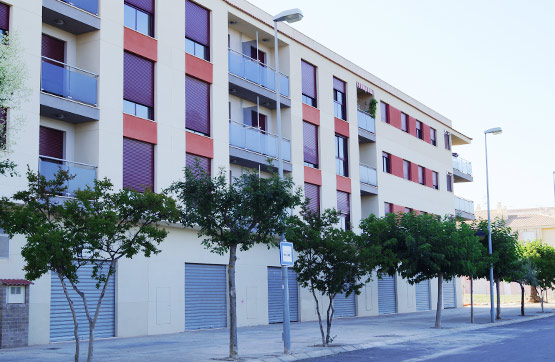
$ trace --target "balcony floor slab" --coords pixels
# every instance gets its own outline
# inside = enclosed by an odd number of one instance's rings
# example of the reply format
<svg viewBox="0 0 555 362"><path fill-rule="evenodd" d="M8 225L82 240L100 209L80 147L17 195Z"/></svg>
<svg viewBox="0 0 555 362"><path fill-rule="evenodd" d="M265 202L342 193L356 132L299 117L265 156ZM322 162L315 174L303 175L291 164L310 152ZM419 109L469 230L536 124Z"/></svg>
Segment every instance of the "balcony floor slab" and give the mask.
<svg viewBox="0 0 555 362"><path fill-rule="evenodd" d="M77 35L97 30L100 30L100 18L92 14L69 5L63 2L56 0L42 0L42 21L45 23L71 33Z"/></svg>
<svg viewBox="0 0 555 362"><path fill-rule="evenodd" d="M58 119L69 123L76 124L94 121L98 121L100 117L100 112L98 108L69 100L46 93L40 93L40 115L43 116L54 119ZM59 116L63 114L63 118Z"/></svg>

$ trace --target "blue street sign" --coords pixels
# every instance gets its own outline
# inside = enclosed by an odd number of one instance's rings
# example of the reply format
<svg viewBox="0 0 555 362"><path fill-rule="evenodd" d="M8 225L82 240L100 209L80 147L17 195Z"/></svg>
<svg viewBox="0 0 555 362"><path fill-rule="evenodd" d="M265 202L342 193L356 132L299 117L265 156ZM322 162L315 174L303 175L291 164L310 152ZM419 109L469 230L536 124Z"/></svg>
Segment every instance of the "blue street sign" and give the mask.
<svg viewBox="0 0 555 362"><path fill-rule="evenodd" d="M282 266L293 266L294 264L293 251L293 243L284 241L280 243L280 262Z"/></svg>

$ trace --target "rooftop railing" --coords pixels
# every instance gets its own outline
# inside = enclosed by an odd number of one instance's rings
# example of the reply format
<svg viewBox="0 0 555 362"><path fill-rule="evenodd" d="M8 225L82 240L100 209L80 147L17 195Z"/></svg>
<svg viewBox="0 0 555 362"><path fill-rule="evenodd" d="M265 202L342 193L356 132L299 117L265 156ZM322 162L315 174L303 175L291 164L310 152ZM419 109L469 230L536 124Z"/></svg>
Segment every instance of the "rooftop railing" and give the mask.
<svg viewBox="0 0 555 362"><path fill-rule="evenodd" d="M60 169L67 171L69 175L73 175L75 177L68 181L66 185L67 187L66 192L63 196L70 197L74 195L76 190L80 189L83 190L88 186L93 187L96 174L97 167L83 163L70 161L46 156L39 156L39 173L48 180L53 180Z"/></svg>
<svg viewBox="0 0 555 362"><path fill-rule="evenodd" d="M464 174L472 176L472 163L459 157L452 156L453 166L454 169L459 171Z"/></svg>
<svg viewBox="0 0 555 362"><path fill-rule="evenodd" d="M276 159L278 156L278 141L277 136L262 130L240 123L230 121L230 145L239 148L267 156ZM284 138L282 144L283 160L291 162L291 150L290 141Z"/></svg>
<svg viewBox="0 0 555 362"><path fill-rule="evenodd" d="M357 115L358 121L358 127L365 130L375 134L375 119L368 113L362 110L358 109Z"/></svg>
<svg viewBox="0 0 555 362"><path fill-rule="evenodd" d="M377 188L377 172L376 168L360 163L359 168L360 176L360 180L361 182L372 186L376 186Z"/></svg>
<svg viewBox="0 0 555 362"><path fill-rule="evenodd" d="M98 75L66 64L46 57L42 57L41 78L41 90L58 96L94 106L97 106L97 97Z"/></svg>
<svg viewBox="0 0 555 362"><path fill-rule="evenodd" d="M276 91L275 70L267 65L257 60L235 51L229 48L229 72L239 77L247 80L274 92ZM286 97L289 97L289 78L280 72L279 81L280 79L280 94Z"/></svg>
<svg viewBox="0 0 555 362"><path fill-rule="evenodd" d="M61 0L61 1L86 11L95 15L98 15L98 0Z"/></svg>
<svg viewBox="0 0 555 362"><path fill-rule="evenodd" d="M455 196L455 210L465 212L473 215L474 213L474 202L457 196Z"/></svg>

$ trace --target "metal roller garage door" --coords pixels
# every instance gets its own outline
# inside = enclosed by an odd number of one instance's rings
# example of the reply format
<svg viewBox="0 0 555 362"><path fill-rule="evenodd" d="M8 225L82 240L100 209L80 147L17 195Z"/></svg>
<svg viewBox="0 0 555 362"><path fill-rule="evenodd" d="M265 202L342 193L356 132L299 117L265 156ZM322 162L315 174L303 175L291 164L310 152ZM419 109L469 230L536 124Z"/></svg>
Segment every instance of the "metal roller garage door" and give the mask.
<svg viewBox="0 0 555 362"><path fill-rule="evenodd" d="M444 281L443 284L443 303L444 309L452 308L456 308L455 286L454 280L449 280L451 281Z"/></svg>
<svg viewBox="0 0 555 362"><path fill-rule="evenodd" d="M430 310L430 280L425 280L415 285L416 295L416 310L421 311Z"/></svg>
<svg viewBox="0 0 555 362"><path fill-rule="evenodd" d="M74 336L73 329L74 327L72 315L60 281L56 273L51 273L51 280L50 326L50 341L65 341L74 340ZM115 275L112 275L103 298L98 318L94 332L94 338L114 337L115 333ZM96 281L91 278L93 266L83 266L78 270L79 288L85 293L90 313L94 313L102 288L96 289ZM75 307L79 326L79 339L88 339L89 327L83 302L81 298L73 289L66 279L66 285Z"/></svg>
<svg viewBox="0 0 555 362"><path fill-rule="evenodd" d="M345 294L337 294L334 299L333 303L334 309L334 317L351 317L356 316L356 296L353 292L347 297L345 297Z"/></svg>
<svg viewBox="0 0 555 362"><path fill-rule="evenodd" d="M268 267L268 313L269 323L279 323L283 322L283 300L281 274L281 268L277 267ZM295 271L289 268L288 269L289 303L290 321L294 322L298 321L298 289L297 276Z"/></svg>
<svg viewBox="0 0 555 362"><path fill-rule="evenodd" d="M217 328L223 328L227 326L227 309L226 266L220 265L198 264L185 264L185 330Z"/></svg>
<svg viewBox="0 0 555 362"><path fill-rule="evenodd" d="M396 313L397 309L396 300L396 288L395 277L393 276L383 275L378 281L378 306L379 314L391 314Z"/></svg>

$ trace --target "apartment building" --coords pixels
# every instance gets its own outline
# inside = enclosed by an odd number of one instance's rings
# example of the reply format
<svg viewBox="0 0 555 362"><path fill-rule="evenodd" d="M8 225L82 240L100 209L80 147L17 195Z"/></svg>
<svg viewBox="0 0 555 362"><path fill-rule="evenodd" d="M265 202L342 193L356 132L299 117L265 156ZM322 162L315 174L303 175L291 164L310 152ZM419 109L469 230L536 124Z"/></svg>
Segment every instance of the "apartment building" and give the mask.
<svg viewBox="0 0 555 362"><path fill-rule="evenodd" d="M22 47L32 93L20 109L7 111L9 153L23 175L26 165L48 176L62 165L78 176L69 186L68 193L99 178L109 177L116 186L160 191L183 176L183 167L197 160L213 175L223 169L233 178L248 169L263 169L268 157L277 159L276 93L272 16L243 0L0 0L0 29L15 33ZM471 143L471 139L453 128L452 121L287 25L279 23L279 98L282 122L284 171L304 190L314 209L337 208L341 213L342 226L356 231L360 220L371 214L382 216L390 212L420 212L473 218L473 206L453 194L454 183L472 181L471 164L454 154L452 148ZM118 261L117 271L104 302L95 335L99 337L149 335L227 326L226 258L206 251L193 230L171 228L158 256ZM281 322L281 291L278 250L256 247L240 254L237 265L238 323L242 326ZM374 278L358 296L338 296L334 302L337 316L361 316L435 309L438 284L433 281L413 286L399 277ZM49 274L29 285L29 345L73 339L71 315L57 278ZM0 278L24 279L20 251L25 239L1 237ZM312 294L297 285L294 271L290 271L291 315L294 322L317 319ZM462 307L462 288L459 280L444 285L445 307ZM0 179L0 195L10 195L26 186L24 177ZM83 269L82 284L93 295L96 290ZM378 104L375 118L367 112L374 99ZM16 133L10 126L15 119L23 119Z"/></svg>

